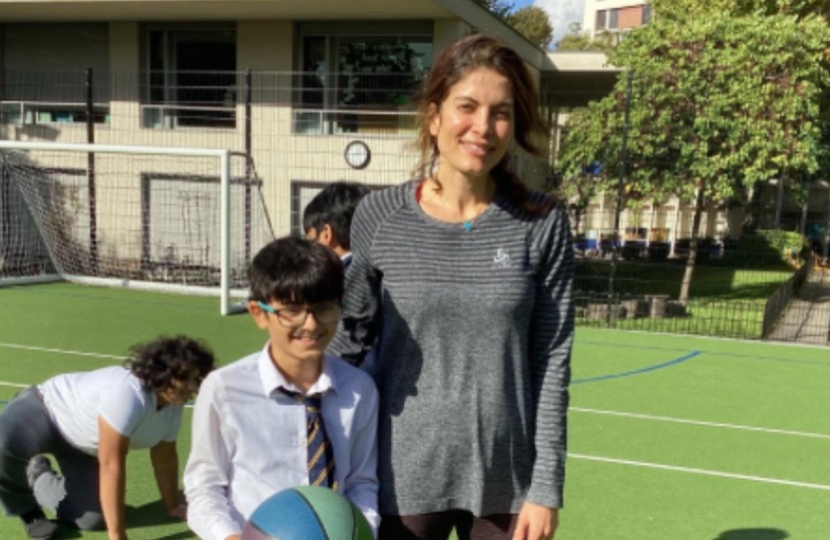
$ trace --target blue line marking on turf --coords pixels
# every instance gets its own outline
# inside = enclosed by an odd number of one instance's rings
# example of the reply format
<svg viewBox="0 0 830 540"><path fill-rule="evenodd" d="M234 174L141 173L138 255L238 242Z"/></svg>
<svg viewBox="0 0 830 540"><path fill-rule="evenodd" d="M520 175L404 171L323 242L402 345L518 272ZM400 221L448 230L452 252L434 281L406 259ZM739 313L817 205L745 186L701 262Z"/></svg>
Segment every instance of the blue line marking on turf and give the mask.
<svg viewBox="0 0 830 540"><path fill-rule="evenodd" d="M789 358L774 356L755 354L727 352L713 350L701 349L700 352L725 357L743 359L754 361L767 361L820 366L825 367L830 367L830 362L816 360ZM620 344L612 342L608 342L588 340L579 340L577 344L610 347L658 351L679 352L684 349L676 347L644 346L640 345ZM759 345L764 346L769 342L759 341L747 342L751 345ZM706 336L689 335L688 337L705 339Z"/></svg>
<svg viewBox="0 0 830 540"><path fill-rule="evenodd" d="M579 379L572 380L570 384L577 384L607 380L632 376L641 374L673 366L694 358L700 355L702 351L694 351L688 354L670 361L629 371L613 374L609 374Z"/></svg>

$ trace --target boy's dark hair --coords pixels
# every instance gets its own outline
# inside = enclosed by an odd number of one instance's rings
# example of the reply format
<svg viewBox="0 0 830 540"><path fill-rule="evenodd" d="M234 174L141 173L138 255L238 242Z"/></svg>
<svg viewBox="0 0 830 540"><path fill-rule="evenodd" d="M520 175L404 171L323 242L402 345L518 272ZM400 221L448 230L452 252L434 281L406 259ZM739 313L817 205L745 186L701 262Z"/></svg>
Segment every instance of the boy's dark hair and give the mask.
<svg viewBox="0 0 830 540"><path fill-rule="evenodd" d="M329 301L338 301L342 298L344 289L344 274L342 261L334 251L321 244L297 237L284 237L267 244L255 255L249 270L250 300L266 302L273 300L293 304L312 304Z"/></svg>
<svg viewBox="0 0 830 540"><path fill-rule="evenodd" d="M325 225L329 224L338 243L346 250L350 250L350 231L352 219L356 208L360 200L369 193L369 189L360 183L354 182L338 181L327 186L310 201L303 213L303 231L306 232L313 228L319 233Z"/></svg>
<svg viewBox="0 0 830 540"><path fill-rule="evenodd" d="M212 351L202 342L184 335L179 335L174 337L160 336L152 341L136 344L130 347L131 357L123 363L139 380L144 387L152 391L162 391L171 387L173 380L190 380L195 371L199 383L214 369L215 359Z"/></svg>

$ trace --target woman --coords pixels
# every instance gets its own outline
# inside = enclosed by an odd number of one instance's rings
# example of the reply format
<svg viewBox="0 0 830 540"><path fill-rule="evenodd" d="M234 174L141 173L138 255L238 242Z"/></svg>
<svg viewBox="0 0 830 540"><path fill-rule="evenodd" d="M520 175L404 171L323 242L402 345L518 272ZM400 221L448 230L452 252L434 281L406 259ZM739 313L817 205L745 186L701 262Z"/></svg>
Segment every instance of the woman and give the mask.
<svg viewBox="0 0 830 540"><path fill-rule="evenodd" d="M551 538L556 529L563 491L570 352L573 333L572 283L573 257L566 212L544 195L530 192L511 171L509 153L514 145L538 154L532 142L533 134L544 135L534 83L521 58L497 38L476 34L458 40L440 55L421 92L419 146L422 158L414 181L367 196L358 208L352 227L353 265L347 278L343 325L330 349L348 360L359 364L372 346L373 370L380 391L379 466L380 540L445 540L454 527L460 538L535 540Z"/></svg>
<svg viewBox="0 0 830 540"><path fill-rule="evenodd" d="M198 389L200 382L214 367L214 355L202 344L184 336L161 338L131 347L132 357L122 366L108 367L89 372L58 375L19 394L0 414L0 504L6 514L20 517L28 536L34 539L50 539L58 532L56 524L46 519L41 507L50 508L60 520L84 530L107 529L110 540L126 540L125 514L126 456L131 448L150 448L152 464L161 497L169 516L186 519L186 508L179 500L176 440L181 423L183 407ZM64 475L57 475L44 453L53 453Z"/></svg>

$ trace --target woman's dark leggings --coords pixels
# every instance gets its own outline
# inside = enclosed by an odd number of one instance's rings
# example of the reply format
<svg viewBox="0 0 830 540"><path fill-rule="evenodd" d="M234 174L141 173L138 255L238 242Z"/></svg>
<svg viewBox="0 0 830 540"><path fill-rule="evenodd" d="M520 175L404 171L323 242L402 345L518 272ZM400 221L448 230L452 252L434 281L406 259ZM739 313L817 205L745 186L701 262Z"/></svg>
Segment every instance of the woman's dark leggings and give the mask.
<svg viewBox="0 0 830 540"><path fill-rule="evenodd" d="M378 540L447 540L454 528L459 540L510 540L517 522L518 514L497 514L480 517L476 517L470 512L462 510L451 510L443 512L405 516L397 516L383 515L381 522Z"/></svg>

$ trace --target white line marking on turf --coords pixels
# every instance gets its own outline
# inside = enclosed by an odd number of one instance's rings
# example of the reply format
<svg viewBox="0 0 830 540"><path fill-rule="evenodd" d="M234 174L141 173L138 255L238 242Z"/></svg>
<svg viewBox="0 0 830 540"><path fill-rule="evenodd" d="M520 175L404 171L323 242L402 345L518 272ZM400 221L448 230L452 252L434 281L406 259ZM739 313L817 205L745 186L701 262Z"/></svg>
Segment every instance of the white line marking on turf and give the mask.
<svg viewBox="0 0 830 540"><path fill-rule="evenodd" d="M59 349L48 348L33 346L0 342L0 347L23 350L28 350L42 352L47 352L90 357L112 359L123 360L126 356L118 356L105 354Z"/></svg>
<svg viewBox="0 0 830 540"><path fill-rule="evenodd" d="M830 435L818 433L796 431L723 423L702 421L678 418L623 412L573 407L569 407L570 411L602 415L616 416L639 419L659 421L700 426L722 428L766 433L819 439L830 440Z"/></svg>
<svg viewBox="0 0 830 540"><path fill-rule="evenodd" d="M765 483L820 490L830 491L830 485L801 482L757 476L739 474L703 469L692 468L636 461L579 454L568 453L568 457L578 459L607 463L642 467L709 476Z"/></svg>
<svg viewBox="0 0 830 540"><path fill-rule="evenodd" d="M11 382L4 381L0 381L0 386L5 386L19 388L27 388L32 385L15 383Z"/></svg>

